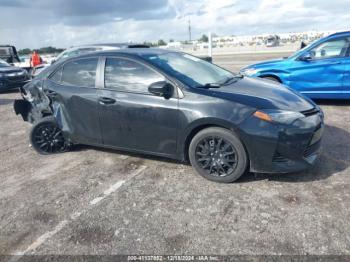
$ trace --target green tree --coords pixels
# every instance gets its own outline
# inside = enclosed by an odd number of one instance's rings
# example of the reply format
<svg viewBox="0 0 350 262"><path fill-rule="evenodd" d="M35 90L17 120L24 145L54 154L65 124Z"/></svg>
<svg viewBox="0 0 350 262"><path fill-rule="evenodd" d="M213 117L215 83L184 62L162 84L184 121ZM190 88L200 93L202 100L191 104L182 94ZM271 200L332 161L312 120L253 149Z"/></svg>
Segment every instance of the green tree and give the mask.
<svg viewBox="0 0 350 262"><path fill-rule="evenodd" d="M163 46L168 44L163 40L161 39L159 40L158 41L157 45L159 46Z"/></svg>
<svg viewBox="0 0 350 262"><path fill-rule="evenodd" d="M203 34L199 40L201 42L205 42L205 43L209 41L209 39L207 35Z"/></svg>
<svg viewBox="0 0 350 262"><path fill-rule="evenodd" d="M27 55L31 53L33 51L31 49L27 48L23 49L22 49L18 51L18 55Z"/></svg>

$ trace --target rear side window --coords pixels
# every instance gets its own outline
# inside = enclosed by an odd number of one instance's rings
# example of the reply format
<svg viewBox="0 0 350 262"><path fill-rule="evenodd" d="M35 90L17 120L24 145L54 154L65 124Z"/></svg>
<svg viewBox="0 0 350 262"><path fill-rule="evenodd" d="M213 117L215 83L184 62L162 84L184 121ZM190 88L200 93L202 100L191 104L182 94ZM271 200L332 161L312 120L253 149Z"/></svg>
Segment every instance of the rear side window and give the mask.
<svg viewBox="0 0 350 262"><path fill-rule="evenodd" d="M62 69L58 70L51 78L52 81L58 82L64 85L68 85L86 87L95 87L96 72L98 60L97 58L90 58L86 59L81 59L69 62L64 65Z"/></svg>
<svg viewBox="0 0 350 262"><path fill-rule="evenodd" d="M105 88L128 92L141 93L148 93L148 88L150 84L160 81L164 81L165 78L159 74L142 64L128 59L118 58L107 58L105 66Z"/></svg>

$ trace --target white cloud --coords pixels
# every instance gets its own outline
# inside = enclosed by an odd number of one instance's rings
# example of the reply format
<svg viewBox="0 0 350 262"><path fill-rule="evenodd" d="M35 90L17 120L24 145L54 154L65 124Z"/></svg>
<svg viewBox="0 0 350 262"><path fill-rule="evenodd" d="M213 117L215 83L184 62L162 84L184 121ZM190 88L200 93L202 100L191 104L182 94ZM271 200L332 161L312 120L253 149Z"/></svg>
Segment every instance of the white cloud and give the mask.
<svg viewBox="0 0 350 262"><path fill-rule="evenodd" d="M50 45L60 47L67 47L78 44L100 42L122 42L129 41L140 42L160 39L169 40L170 38L184 40L188 38L188 19L191 19L193 37L198 38L202 34L211 31L221 35L272 33L312 30L335 30L350 29L350 15L347 11L350 4L350 0L336 0L332 2L317 0L252 0L248 1L236 0L164 0L155 4L152 0L144 1L137 0L123 1L116 1L123 12L116 10L116 6L105 0L107 7L95 8L97 2L91 0L75 1L61 0L55 0L55 5L45 1L45 6L39 9L33 8L24 1L18 0L0 0L0 43L7 43L14 44L20 48L29 47L33 48ZM63 1L68 4L62 9L57 5L58 1ZM44 0L33 0L33 7ZM80 9L78 3L82 4L89 2Z"/></svg>

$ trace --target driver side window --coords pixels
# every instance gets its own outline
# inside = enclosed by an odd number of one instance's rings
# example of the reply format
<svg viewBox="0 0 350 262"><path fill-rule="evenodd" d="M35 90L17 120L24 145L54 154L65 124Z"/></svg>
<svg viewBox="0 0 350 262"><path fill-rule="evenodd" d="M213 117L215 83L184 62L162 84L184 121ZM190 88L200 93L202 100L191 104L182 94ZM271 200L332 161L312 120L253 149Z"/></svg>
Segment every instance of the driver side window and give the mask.
<svg viewBox="0 0 350 262"><path fill-rule="evenodd" d="M337 57L344 57L349 47L349 39L347 38L341 38L343 39L339 39L325 42L319 45L311 50L311 54L313 59L321 59Z"/></svg>

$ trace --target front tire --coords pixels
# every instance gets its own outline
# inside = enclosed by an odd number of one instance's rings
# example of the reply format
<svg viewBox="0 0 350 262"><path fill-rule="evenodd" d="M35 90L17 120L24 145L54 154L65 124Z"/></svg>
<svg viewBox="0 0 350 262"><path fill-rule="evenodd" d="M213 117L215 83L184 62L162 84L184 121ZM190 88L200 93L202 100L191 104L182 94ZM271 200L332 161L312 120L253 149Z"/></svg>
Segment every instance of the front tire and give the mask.
<svg viewBox="0 0 350 262"><path fill-rule="evenodd" d="M212 128L207 128L197 133L192 140L189 147L189 157L191 164L198 174L206 178L213 181L225 183L229 183L235 181L244 174L247 168L248 158L244 147L240 140L230 131L226 129L217 127L210 127Z"/></svg>
<svg viewBox="0 0 350 262"><path fill-rule="evenodd" d="M31 130L30 135L30 141L33 148L40 154L46 155L65 152L69 150L69 145L63 135L62 132L58 126L54 117L48 116L50 117L45 117L40 120L34 124Z"/></svg>

